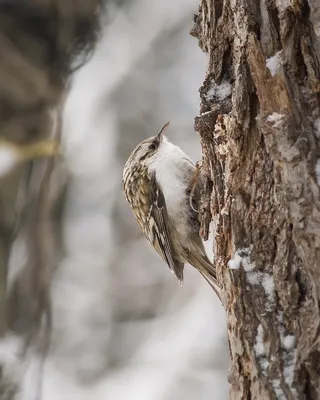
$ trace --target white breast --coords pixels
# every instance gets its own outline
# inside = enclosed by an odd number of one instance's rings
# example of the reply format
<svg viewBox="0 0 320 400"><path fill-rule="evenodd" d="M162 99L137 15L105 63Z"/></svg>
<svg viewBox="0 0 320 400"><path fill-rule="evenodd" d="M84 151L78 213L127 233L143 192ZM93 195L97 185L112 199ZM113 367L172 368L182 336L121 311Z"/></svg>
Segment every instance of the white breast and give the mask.
<svg viewBox="0 0 320 400"><path fill-rule="evenodd" d="M150 159L149 170L156 173L156 178L163 192L165 198L169 216L174 216L186 212L186 196L185 191L189 177L186 175L189 170L183 167L183 163L188 163L189 166L192 162L188 156L178 147L169 142L166 138L164 138L156 155Z"/></svg>

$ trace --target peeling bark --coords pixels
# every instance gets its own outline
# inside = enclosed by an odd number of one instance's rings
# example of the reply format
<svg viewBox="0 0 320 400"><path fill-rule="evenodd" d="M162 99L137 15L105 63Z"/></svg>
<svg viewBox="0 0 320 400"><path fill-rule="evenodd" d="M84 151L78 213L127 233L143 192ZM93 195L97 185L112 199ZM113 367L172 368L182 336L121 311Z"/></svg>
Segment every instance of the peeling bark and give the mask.
<svg viewBox="0 0 320 400"><path fill-rule="evenodd" d="M203 173L207 182L203 196L201 233L206 239L211 219L216 224L215 261L219 278L224 294L224 304L227 312L231 365L229 377L231 399L320 399L320 314L319 310L320 290L320 143L320 44L315 29L319 24L319 5L309 0L262 0L258 2L246 0L202 0L191 34L198 38L201 49L209 55L207 75L200 91L201 101L200 114L195 120L195 129L200 134L203 152Z"/></svg>

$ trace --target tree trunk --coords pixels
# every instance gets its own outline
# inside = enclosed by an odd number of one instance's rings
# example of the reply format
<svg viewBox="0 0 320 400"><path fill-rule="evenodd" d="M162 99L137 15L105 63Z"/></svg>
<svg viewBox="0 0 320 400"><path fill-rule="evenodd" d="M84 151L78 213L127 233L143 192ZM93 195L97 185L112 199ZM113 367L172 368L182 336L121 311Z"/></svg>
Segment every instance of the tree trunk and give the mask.
<svg viewBox="0 0 320 400"><path fill-rule="evenodd" d="M219 281L223 289L225 307L227 312L231 367L229 375L230 399L320 399L320 393L320 189L320 112L319 108L320 92L319 40L314 29L319 25L319 4L306 0L263 0L259 1L239 0L202 0L191 34L199 38L199 45L209 58L207 76L200 90L201 102L200 114L195 120L195 129L200 134L203 152L203 171L206 181L202 207L202 235L206 239L211 219L216 224L215 259Z"/></svg>

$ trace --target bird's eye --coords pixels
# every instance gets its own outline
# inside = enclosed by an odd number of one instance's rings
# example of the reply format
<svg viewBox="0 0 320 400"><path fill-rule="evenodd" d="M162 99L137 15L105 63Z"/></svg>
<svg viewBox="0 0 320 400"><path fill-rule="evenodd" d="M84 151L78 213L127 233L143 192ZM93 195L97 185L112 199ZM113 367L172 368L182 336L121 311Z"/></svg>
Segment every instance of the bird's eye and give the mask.
<svg viewBox="0 0 320 400"><path fill-rule="evenodd" d="M152 142L149 146L149 150L155 150L158 146L159 145L155 142Z"/></svg>

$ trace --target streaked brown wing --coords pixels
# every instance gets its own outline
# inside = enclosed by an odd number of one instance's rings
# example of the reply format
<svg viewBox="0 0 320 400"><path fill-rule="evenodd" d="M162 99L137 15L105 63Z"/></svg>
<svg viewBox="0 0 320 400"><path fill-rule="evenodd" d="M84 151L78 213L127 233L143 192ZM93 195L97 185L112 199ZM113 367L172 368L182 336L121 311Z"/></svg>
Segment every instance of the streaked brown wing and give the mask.
<svg viewBox="0 0 320 400"><path fill-rule="evenodd" d="M168 227L168 215L164 196L162 191L153 174L150 179L150 188L152 208L151 206L149 225L150 226L151 242L158 253L167 263L172 272L173 272L179 281L182 281L183 264L174 258L174 254L170 239Z"/></svg>

